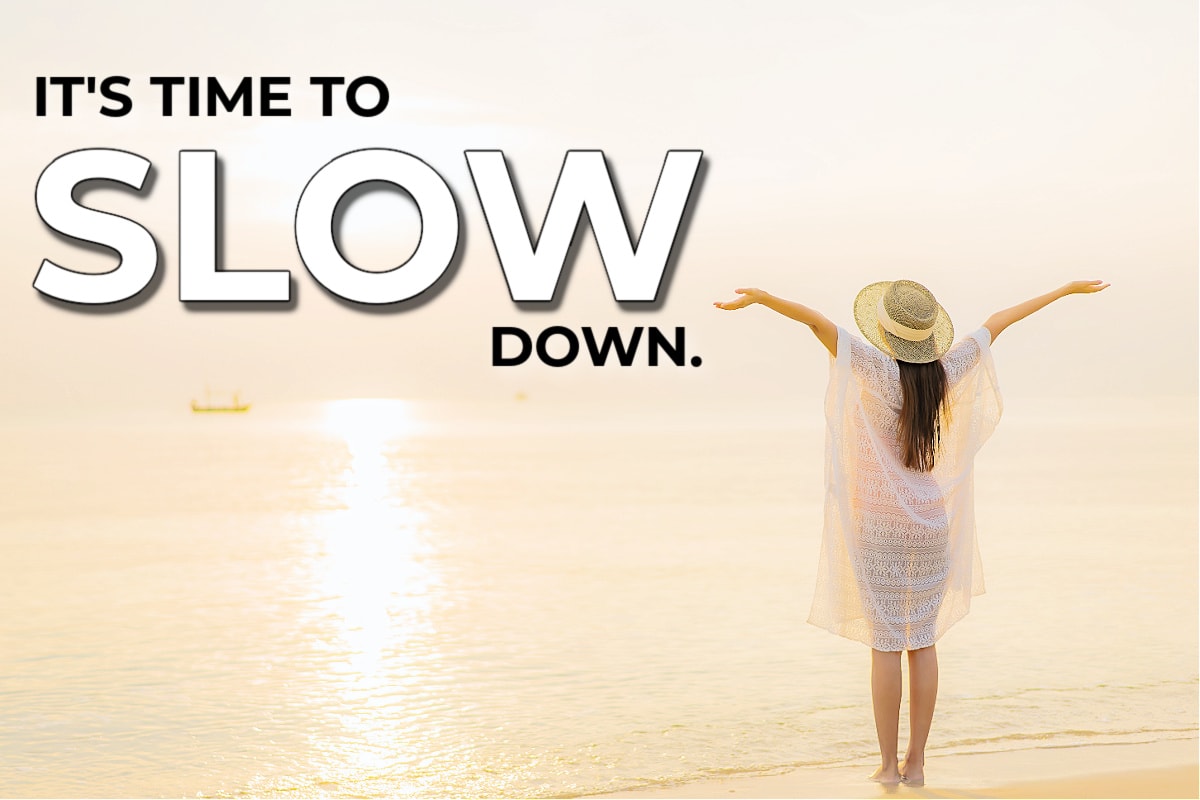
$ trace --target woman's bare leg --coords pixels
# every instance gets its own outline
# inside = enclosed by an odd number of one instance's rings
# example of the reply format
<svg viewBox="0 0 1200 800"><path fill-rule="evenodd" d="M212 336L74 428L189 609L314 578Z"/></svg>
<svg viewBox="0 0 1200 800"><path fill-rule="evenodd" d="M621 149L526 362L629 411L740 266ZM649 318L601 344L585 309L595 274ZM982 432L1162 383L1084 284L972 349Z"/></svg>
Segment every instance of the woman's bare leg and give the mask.
<svg viewBox="0 0 1200 800"><path fill-rule="evenodd" d="M882 763L880 768L870 778L883 783L898 783L901 777L897 762L899 715L902 691L901 652L886 652L872 649L872 661L871 678L873 707Z"/></svg>
<svg viewBox="0 0 1200 800"><path fill-rule="evenodd" d="M908 651L910 694L910 738L905 758L899 770L911 785L923 785L924 753L933 717L938 687L938 667L935 646Z"/></svg>

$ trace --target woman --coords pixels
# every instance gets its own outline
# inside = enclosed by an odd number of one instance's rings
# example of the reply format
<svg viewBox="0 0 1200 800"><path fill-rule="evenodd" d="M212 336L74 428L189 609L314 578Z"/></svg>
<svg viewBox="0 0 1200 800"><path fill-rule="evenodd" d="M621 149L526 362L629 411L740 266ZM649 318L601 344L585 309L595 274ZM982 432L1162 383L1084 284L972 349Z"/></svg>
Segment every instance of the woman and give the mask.
<svg viewBox="0 0 1200 800"><path fill-rule="evenodd" d="M809 622L872 647L872 700L882 763L871 779L884 783L924 784L924 751L934 711L938 680L935 641L969 610L970 598L984 590L975 537L972 460L999 420L1002 406L989 349L1003 329L1064 296L1099 292L1109 285L1098 281L1077 281L991 316L982 327L952 347L953 327L947 314L925 287L912 281L879 282L862 289L854 303L855 319L866 343L815 311L756 289L737 289L738 299L713 305L731 311L758 303L808 326L833 357L827 403L825 520L815 596ZM911 735L903 762L898 763L898 724L902 690L901 653L908 651Z"/></svg>

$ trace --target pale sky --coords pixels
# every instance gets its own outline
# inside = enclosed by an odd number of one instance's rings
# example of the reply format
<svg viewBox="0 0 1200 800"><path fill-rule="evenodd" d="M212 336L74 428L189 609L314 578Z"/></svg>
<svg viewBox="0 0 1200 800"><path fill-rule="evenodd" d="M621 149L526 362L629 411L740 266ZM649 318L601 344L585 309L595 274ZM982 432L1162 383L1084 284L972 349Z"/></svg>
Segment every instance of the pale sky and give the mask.
<svg viewBox="0 0 1200 800"><path fill-rule="evenodd" d="M1191 2L952 2L665 3L341 3L306 6L214 2L168 13L162 3L25 4L6 13L2 208L9 246L0 276L1 408L183 404L208 386L239 389L259 403L364 396L438 398L494 395L711 405L750 410L759 402L812 404L826 384L826 353L806 329L759 308L729 314L710 307L745 284L805 303L852 330L851 300L860 287L876 280L910 278L928 285L965 335L992 312L1077 278L1104 278L1113 287L1097 297L1070 297L1008 331L994 350L1002 386L1010 396L1195 394L1197 381L1197 8ZM623 310L614 303L589 233L556 312L519 311L510 300L461 151L502 148L538 226L566 149L603 148L637 229L668 149L704 149L708 169L665 303L653 311ZM466 231L462 265L432 302L394 313L373 313L336 302L303 270L291 224L300 192L315 171L336 155L361 147L392 147L417 154L436 168L454 191ZM135 218L155 233L163 278L150 298L117 314L78 313L43 301L31 284L43 257L95 272L113 267L115 258L84 251L50 234L36 215L32 194L39 174L58 154L86 147L114 147L139 153L155 163L155 181L146 197L101 188L87 193L87 203ZM226 267L291 269L296 307L289 311L192 311L177 301L177 152L189 148L217 149L224 161ZM702 368L490 367L491 327L512 324L534 332L551 325L687 327L688 353L703 356ZM144 83L150 75L291 76L293 118L160 118ZM353 206L343 232L346 252L364 266L384 267L408 257L417 240L417 214L398 196L378 191ZM36 76L125 74L133 80L134 112L121 119L102 118L84 98L74 118L34 116ZM377 118L319 117L309 75L366 75L388 82L391 106Z"/></svg>

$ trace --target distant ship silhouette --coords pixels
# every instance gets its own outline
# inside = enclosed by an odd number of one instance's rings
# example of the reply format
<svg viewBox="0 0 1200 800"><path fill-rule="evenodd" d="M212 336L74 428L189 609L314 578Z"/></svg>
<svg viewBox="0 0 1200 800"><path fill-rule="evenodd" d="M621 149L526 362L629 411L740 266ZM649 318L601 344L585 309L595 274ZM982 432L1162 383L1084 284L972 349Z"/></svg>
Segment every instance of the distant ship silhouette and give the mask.
<svg viewBox="0 0 1200 800"><path fill-rule="evenodd" d="M201 404L194 400L191 403L191 408L194 413L240 413L248 411L251 406L247 403L240 403L237 392L233 394L232 403L227 405L212 404L209 400L207 391L205 403Z"/></svg>

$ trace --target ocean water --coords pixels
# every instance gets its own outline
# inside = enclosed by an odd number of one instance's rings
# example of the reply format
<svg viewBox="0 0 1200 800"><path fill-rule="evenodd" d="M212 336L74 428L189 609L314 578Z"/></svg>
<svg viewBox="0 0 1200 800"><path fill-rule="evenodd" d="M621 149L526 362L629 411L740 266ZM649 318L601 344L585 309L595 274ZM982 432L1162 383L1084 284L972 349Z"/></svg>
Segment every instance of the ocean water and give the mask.
<svg viewBox="0 0 1200 800"><path fill-rule="evenodd" d="M0 430L0 796L574 796L724 775L866 763L875 758L866 648L805 624L821 534L821 420L789 414L747 422L741 414L644 415L544 407L533 400L500 408L364 401L254 409L247 414L8 421ZM952 753L1197 737L1197 435L1195 399L1139 402L1013 404L976 464L978 524L988 591L940 642L941 687L929 752Z"/></svg>

